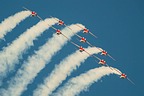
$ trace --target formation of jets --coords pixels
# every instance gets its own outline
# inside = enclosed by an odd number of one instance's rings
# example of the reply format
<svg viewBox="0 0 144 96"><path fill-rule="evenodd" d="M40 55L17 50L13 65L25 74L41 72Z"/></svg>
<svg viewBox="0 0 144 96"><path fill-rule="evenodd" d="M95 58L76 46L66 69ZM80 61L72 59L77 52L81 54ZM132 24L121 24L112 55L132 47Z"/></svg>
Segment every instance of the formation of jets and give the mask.
<svg viewBox="0 0 144 96"><path fill-rule="evenodd" d="M79 48L80 53L81 52L85 52L92 57L100 61L96 61L97 63L104 66L108 66L111 70L115 70L121 74L120 77L120 78L129 80L131 83L135 85L134 82L133 82L129 79L125 73L122 73L119 71L110 67L106 62L105 60L101 59L98 57L94 55L92 55L88 52L81 46L80 46L72 41L66 36L62 33L60 29L56 29L55 27L51 26L51 28L55 30L57 35L62 35L66 38L67 38L70 43L74 45L78 48ZM86 38L79 35L73 32L74 31L63 22L65 21L59 20L51 16L49 17L53 18L58 21L58 25L62 26L63 25L71 30L71 33L72 31L74 35L75 34L80 40L79 41L83 43L87 43L88 45L92 47L96 47L97 49L101 51L101 55L106 56L108 56L115 61L117 61L110 55L109 55L107 51L103 50L102 49L97 47L93 45L89 42L88 42ZM97 38L96 35L94 35L91 31L90 33L89 29L81 27L82 26L76 25L84 31L82 32L86 34L87 33L88 33L94 37L95 38ZM44 20L34 11L32 11L24 7L23 6L24 9L31 12L31 16L33 17L37 17L41 20Z"/></svg>

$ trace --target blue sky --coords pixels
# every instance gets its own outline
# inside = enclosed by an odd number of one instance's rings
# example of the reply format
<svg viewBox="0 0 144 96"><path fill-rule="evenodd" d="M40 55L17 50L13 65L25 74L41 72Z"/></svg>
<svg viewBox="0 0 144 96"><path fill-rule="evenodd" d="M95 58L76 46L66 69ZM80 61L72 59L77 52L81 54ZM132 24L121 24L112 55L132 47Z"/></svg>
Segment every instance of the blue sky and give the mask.
<svg viewBox="0 0 144 96"><path fill-rule="evenodd" d="M86 26L92 32L99 37L96 39L85 35L90 42L95 45L101 47L109 52L117 61L112 61L109 57L105 58L110 66L116 67L126 74L135 82L136 86L134 86L126 80L121 80L118 76L114 75L107 76L103 78L98 82L93 84L88 91L80 93L80 96L112 96L116 95L117 96L134 96L138 95L143 96L144 94L143 90L144 88L144 76L142 75L144 72L143 57L144 51L143 53L144 46L143 42L144 30L144 0L49 0L45 1L45 0L30 1L20 0L22 1L16 0L11 1L5 0L0 0L0 11L1 13L0 18L0 22L11 15L15 14L17 12L21 11L23 6L35 11L44 19L50 17L48 16L53 16L58 18L64 20L66 24L70 25L71 24L80 23ZM28 86L28 90L24 92L22 96L31 96L33 91L36 87L38 83L43 82L43 78L47 76L54 69L55 65L68 55L75 51L75 49L71 44L67 44L63 49L54 56L57 59L52 59L49 65L40 72L38 77L36 77L33 83ZM40 21L36 18L28 18L20 23L12 32L8 33L5 37L6 41L1 41L0 51L4 47L8 46L12 41L28 28ZM50 38L52 34L48 30L40 37L34 41L34 45L27 53L23 55L24 59L21 60L21 63L34 53L34 50L36 50L46 42L47 38ZM79 75L93 68L98 67L98 65L93 62L92 58L89 58L78 70L72 73L64 83L71 78ZM9 75L6 81L13 77L16 72L14 72ZM16 71L20 68L20 66L16 66ZM64 50L68 48L70 49L65 52ZM1 86L1 87L5 87L5 83Z"/></svg>

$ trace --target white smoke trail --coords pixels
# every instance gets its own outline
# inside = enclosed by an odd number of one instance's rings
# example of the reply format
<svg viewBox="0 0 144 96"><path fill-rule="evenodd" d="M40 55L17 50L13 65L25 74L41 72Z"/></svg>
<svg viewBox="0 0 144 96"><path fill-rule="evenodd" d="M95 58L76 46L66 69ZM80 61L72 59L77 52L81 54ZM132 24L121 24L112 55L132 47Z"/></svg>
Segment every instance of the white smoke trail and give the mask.
<svg viewBox="0 0 144 96"><path fill-rule="evenodd" d="M18 25L18 24L29 16L30 16L31 12L29 11L22 11L20 12L19 12L14 15L7 18L3 21L0 23L0 39L3 39L5 35Z"/></svg>
<svg viewBox="0 0 144 96"><path fill-rule="evenodd" d="M89 71L83 74L81 74L81 75L71 79L64 85L64 87L58 89L60 89L59 91L52 95L55 96L76 96L82 91L86 89L95 82L96 82L104 76L107 75L112 74L116 74L120 75L120 73L116 71L109 68L110 67L103 67L105 66L97 68L96 68Z"/></svg>
<svg viewBox="0 0 144 96"><path fill-rule="evenodd" d="M45 19L44 21L41 21L29 29L27 30L15 40L12 43L12 44L7 47L3 49L4 50L0 52L0 69L1 67L0 73L1 81L7 74L7 73L14 69L15 65L19 62L19 60L22 56L23 53L29 48L33 45L33 40L34 40L39 36L47 29L50 27L46 24L47 22L50 26L55 24L59 22L53 18L47 18L49 19Z"/></svg>
<svg viewBox="0 0 144 96"><path fill-rule="evenodd" d="M48 77L45 79L43 84L39 85L37 89L34 91L34 95L32 96L49 96L55 89L56 88L61 84L63 80L65 80L67 76L71 74L72 71L78 68L81 64L81 63L85 61L89 56L87 53L83 52L81 53L79 50L74 53L70 55L62 61L61 62L52 72L49 77ZM86 50L91 54L97 54L101 51L98 48L94 47L90 48L90 47L86 49L84 50Z"/></svg>
<svg viewBox="0 0 144 96"><path fill-rule="evenodd" d="M33 80L37 75L45 66L51 59L53 55L61 49L64 45L65 44L67 43L67 39L61 35L57 36L55 33L52 38L48 40L48 42L40 48L40 50L36 52L36 54L29 58L27 62L26 61L18 71L15 77L11 80L9 85L7 89L1 89L0 91L0 95L5 96L19 96L21 95L23 91L27 89L27 85L33 81ZM67 29L69 28L65 28L62 30L62 34L63 33L69 38L70 38L75 34L72 34L71 30ZM72 31L76 33L78 32L82 29L76 26L78 25L70 25L72 26L68 26L72 29L74 30ZM79 24L79 26L84 26L80 24Z"/></svg>

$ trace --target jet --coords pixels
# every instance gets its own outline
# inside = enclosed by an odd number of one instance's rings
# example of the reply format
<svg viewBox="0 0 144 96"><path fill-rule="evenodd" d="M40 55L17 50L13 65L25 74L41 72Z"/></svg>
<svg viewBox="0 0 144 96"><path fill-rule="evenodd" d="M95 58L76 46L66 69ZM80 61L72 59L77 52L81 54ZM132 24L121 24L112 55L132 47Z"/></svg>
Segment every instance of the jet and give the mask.
<svg viewBox="0 0 144 96"><path fill-rule="evenodd" d="M102 58L102 60L100 60L98 64L105 65L106 64L106 60L105 62Z"/></svg>
<svg viewBox="0 0 144 96"><path fill-rule="evenodd" d="M121 74L120 77L122 79L126 79L131 83L134 85L136 84L130 79L129 79L125 73L123 73L116 69L113 69L116 71Z"/></svg>
<svg viewBox="0 0 144 96"><path fill-rule="evenodd" d="M34 10L33 12L32 10L31 15L33 17L37 16L37 14Z"/></svg>
<svg viewBox="0 0 144 96"><path fill-rule="evenodd" d="M94 47L86 38L81 36L77 34L74 34L80 39L76 39L79 41L83 43L87 43L89 46Z"/></svg>
<svg viewBox="0 0 144 96"><path fill-rule="evenodd" d="M85 50L81 45L79 48L80 53L81 52L85 51Z"/></svg>
<svg viewBox="0 0 144 96"><path fill-rule="evenodd" d="M66 26L64 22L64 21L57 19L52 16L49 17L53 18L58 21L58 25L65 25Z"/></svg>
<svg viewBox="0 0 144 96"><path fill-rule="evenodd" d="M57 35L61 35L60 34L64 36L64 37L68 39L68 41L70 41L68 37L63 34L60 29L56 29L55 27L51 26L51 28L55 30Z"/></svg>
<svg viewBox="0 0 144 96"><path fill-rule="evenodd" d="M105 55L109 54L104 50L102 50L101 55L107 56Z"/></svg>
<svg viewBox="0 0 144 96"><path fill-rule="evenodd" d="M109 54L108 53L108 52L104 50L100 49L99 50L101 51L101 55L106 56L108 56L115 61L117 61Z"/></svg>
<svg viewBox="0 0 144 96"><path fill-rule="evenodd" d="M94 47L86 38L81 36L77 34L75 35L79 38L81 38L77 40L83 43L87 43L89 46Z"/></svg>
<svg viewBox="0 0 144 96"><path fill-rule="evenodd" d="M84 51L89 54L90 55L87 51L85 51L85 49L81 46L80 46L77 44L71 41L70 40L71 44L72 44L79 48L79 51L82 52Z"/></svg>
<svg viewBox="0 0 144 96"><path fill-rule="evenodd" d="M125 79L126 79L134 85L136 84L131 80L129 79L125 73L122 73L120 77L120 78Z"/></svg>
<svg viewBox="0 0 144 96"><path fill-rule="evenodd" d="M92 55L93 57L99 60L99 62L95 60L97 63L103 66L107 66L108 67L112 70L114 69L112 68L107 64L105 60L101 59L94 55Z"/></svg>
<svg viewBox="0 0 144 96"><path fill-rule="evenodd" d="M124 79L128 77L127 76L125 73L122 73L120 77L120 78Z"/></svg>
<svg viewBox="0 0 144 96"><path fill-rule="evenodd" d="M64 25L64 22L61 20L59 20L58 25Z"/></svg>
<svg viewBox="0 0 144 96"><path fill-rule="evenodd" d="M86 42L86 38L82 37L80 40L80 42L86 43L84 42Z"/></svg>
<svg viewBox="0 0 144 96"><path fill-rule="evenodd" d="M34 11L32 11L28 9L25 7L23 7L24 9L31 12L31 16L33 17L37 17L41 20L43 19Z"/></svg>
<svg viewBox="0 0 144 96"><path fill-rule="evenodd" d="M57 35L58 35L62 34L60 30L58 29L56 29L56 31Z"/></svg>
<svg viewBox="0 0 144 96"><path fill-rule="evenodd" d="M93 33L89 31L89 29L81 27L82 26L76 25L79 27L83 29L83 33L90 33L93 37L97 38L97 36L93 34Z"/></svg>
<svg viewBox="0 0 144 96"><path fill-rule="evenodd" d="M83 31L83 33L89 33L89 29L84 28Z"/></svg>

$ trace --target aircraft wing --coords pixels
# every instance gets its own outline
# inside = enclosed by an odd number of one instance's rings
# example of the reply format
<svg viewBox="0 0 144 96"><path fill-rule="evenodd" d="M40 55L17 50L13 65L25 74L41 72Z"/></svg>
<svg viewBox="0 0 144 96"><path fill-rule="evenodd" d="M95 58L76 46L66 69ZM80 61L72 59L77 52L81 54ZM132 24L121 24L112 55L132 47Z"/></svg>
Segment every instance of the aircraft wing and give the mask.
<svg viewBox="0 0 144 96"><path fill-rule="evenodd" d="M98 37L91 32L89 32L93 37L97 38Z"/></svg>
<svg viewBox="0 0 144 96"><path fill-rule="evenodd" d="M135 84L135 83L127 77L128 81L130 81L134 86Z"/></svg>
<svg viewBox="0 0 144 96"><path fill-rule="evenodd" d="M112 56L108 54L109 57L115 61L116 61Z"/></svg>
<svg viewBox="0 0 144 96"><path fill-rule="evenodd" d="M43 21L43 20L38 14L37 16L38 18Z"/></svg>
<svg viewBox="0 0 144 96"><path fill-rule="evenodd" d="M31 12L33 12L25 7L22 7L26 10Z"/></svg>
<svg viewBox="0 0 144 96"><path fill-rule="evenodd" d="M114 69L112 68L111 68L107 63L106 66L110 68L112 70Z"/></svg>
<svg viewBox="0 0 144 96"><path fill-rule="evenodd" d="M123 73L121 72L115 68L113 68L114 70L121 74Z"/></svg>
<svg viewBox="0 0 144 96"><path fill-rule="evenodd" d="M86 42L89 46L93 47L93 46L90 42L86 41Z"/></svg>
<svg viewBox="0 0 144 96"><path fill-rule="evenodd" d="M56 19L54 20L60 21L52 16L49 17Z"/></svg>

